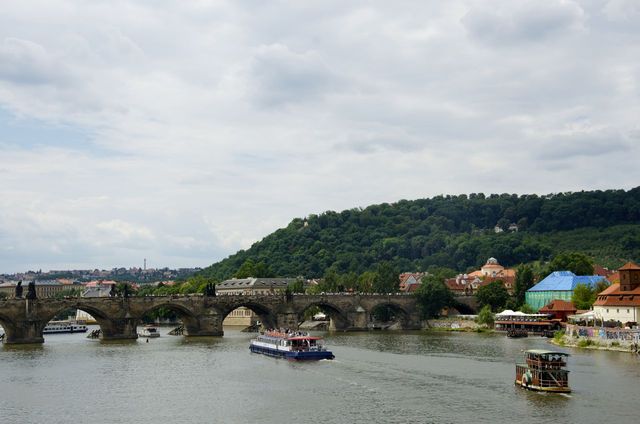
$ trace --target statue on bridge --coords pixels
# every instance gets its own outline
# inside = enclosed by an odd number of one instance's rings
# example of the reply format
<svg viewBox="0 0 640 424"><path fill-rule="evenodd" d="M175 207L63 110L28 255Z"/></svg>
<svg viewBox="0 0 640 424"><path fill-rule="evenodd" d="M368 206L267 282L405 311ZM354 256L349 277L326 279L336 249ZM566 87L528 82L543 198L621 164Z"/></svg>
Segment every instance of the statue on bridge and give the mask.
<svg viewBox="0 0 640 424"><path fill-rule="evenodd" d="M26 297L26 299L33 300L37 299L36 289L35 287L35 283L34 281L30 281L28 285L28 291Z"/></svg>
<svg viewBox="0 0 640 424"><path fill-rule="evenodd" d="M123 297L125 298L129 298L130 293L129 292L129 286L128 284L124 284L123 291Z"/></svg>
<svg viewBox="0 0 640 424"><path fill-rule="evenodd" d="M213 283L207 283L206 287L205 285L204 296L207 297L215 297L216 295L215 288L215 284Z"/></svg>
<svg viewBox="0 0 640 424"><path fill-rule="evenodd" d="M15 288L15 298L22 298L23 292L22 281L18 281L18 282Z"/></svg>
<svg viewBox="0 0 640 424"><path fill-rule="evenodd" d="M289 303L293 301L293 293L290 287L288 285L285 290L285 299L287 303Z"/></svg>
<svg viewBox="0 0 640 424"><path fill-rule="evenodd" d="M109 297L116 297L116 286L115 284L111 284L111 287L109 293Z"/></svg>

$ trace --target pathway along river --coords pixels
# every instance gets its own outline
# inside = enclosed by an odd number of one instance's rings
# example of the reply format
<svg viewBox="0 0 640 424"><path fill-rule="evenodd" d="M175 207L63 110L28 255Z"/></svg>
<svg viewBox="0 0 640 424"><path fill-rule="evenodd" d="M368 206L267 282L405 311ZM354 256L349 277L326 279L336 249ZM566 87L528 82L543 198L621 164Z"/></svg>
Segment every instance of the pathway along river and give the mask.
<svg viewBox="0 0 640 424"><path fill-rule="evenodd" d="M511 339L498 335L412 332L337 333L325 335L336 360L313 363L294 363L249 353L248 343L252 335L227 329L223 338L189 339L165 335L168 329L161 329L163 336L146 343L144 339L131 343L108 343L86 339L84 334L48 335L43 346L18 347L3 345L0 349L0 422L4 424L23 423L352 423L459 423L496 422L511 423L556 422L574 423L631 422L637 419L638 385L640 378L640 357L626 353L561 349L573 355L569 358L570 382L574 390L570 396L533 393L514 386L514 363L523 349L552 347L542 338Z"/></svg>

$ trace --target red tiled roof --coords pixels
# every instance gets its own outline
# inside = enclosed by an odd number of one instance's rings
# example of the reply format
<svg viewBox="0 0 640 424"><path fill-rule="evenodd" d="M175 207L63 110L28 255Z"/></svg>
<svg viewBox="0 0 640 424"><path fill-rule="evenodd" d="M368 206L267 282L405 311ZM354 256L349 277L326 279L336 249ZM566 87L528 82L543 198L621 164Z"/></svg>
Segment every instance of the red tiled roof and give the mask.
<svg viewBox="0 0 640 424"><path fill-rule="evenodd" d="M612 283L619 283L620 281L620 275L618 271L616 271L608 277L606 278Z"/></svg>
<svg viewBox="0 0 640 424"><path fill-rule="evenodd" d="M572 302L556 299L551 302L540 309L538 313L543 313L559 311L563 311L575 313L576 309Z"/></svg>
<svg viewBox="0 0 640 424"><path fill-rule="evenodd" d="M594 306L640 306L640 286L631 291L620 291L620 284L614 284L598 294L597 299L594 303Z"/></svg>
<svg viewBox="0 0 640 424"><path fill-rule="evenodd" d="M640 270L640 266L632 262L628 262L622 267L618 270Z"/></svg>

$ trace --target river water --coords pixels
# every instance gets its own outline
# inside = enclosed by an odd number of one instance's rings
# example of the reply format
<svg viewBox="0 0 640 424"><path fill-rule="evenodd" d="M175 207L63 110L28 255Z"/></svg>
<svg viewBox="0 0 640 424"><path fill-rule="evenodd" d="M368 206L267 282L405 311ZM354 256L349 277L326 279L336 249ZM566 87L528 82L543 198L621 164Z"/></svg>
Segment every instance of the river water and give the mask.
<svg viewBox="0 0 640 424"><path fill-rule="evenodd" d="M524 349L553 347L543 338L511 339L499 335L413 332L327 333L326 343L336 356L336 360L311 363L296 363L249 353L248 345L251 335L228 328L222 338L190 339L166 335L167 329L161 329L162 337L145 342L109 343L86 339L84 334L47 335L45 345L33 347L1 345L0 350L0 423L270 423L494 423L563 422L570 423L633 422L637 418L638 384L640 380L640 357L627 353L559 349L569 353L570 384L574 391L571 395L538 394L514 386L515 361Z"/></svg>

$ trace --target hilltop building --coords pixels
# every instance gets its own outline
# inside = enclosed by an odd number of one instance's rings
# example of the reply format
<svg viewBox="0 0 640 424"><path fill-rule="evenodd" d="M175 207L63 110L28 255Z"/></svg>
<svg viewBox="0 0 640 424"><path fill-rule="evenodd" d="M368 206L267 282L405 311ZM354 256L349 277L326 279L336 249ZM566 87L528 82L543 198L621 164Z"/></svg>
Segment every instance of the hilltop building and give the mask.
<svg viewBox="0 0 640 424"><path fill-rule="evenodd" d="M475 295L478 289L495 281L502 281L505 288L510 294L513 294L516 273L516 269L508 269L501 265L496 258L490 257L484 265L480 269L467 274L460 274L453 278L445 280L445 285L456 295Z"/></svg>
<svg viewBox="0 0 640 424"><path fill-rule="evenodd" d="M640 266L630 261L618 270L620 282L613 284L598 295L593 307L594 312L597 317L605 321L618 321L622 323L637 323L640 318Z"/></svg>
<svg viewBox="0 0 640 424"><path fill-rule="evenodd" d="M593 288L601 281L607 281L604 277L595 275L591 276L578 276L570 271L555 271L550 274L544 279L528 290L525 295L526 303L535 310L538 310L552 301L556 299L570 301L574 290L577 285L583 284Z"/></svg>

